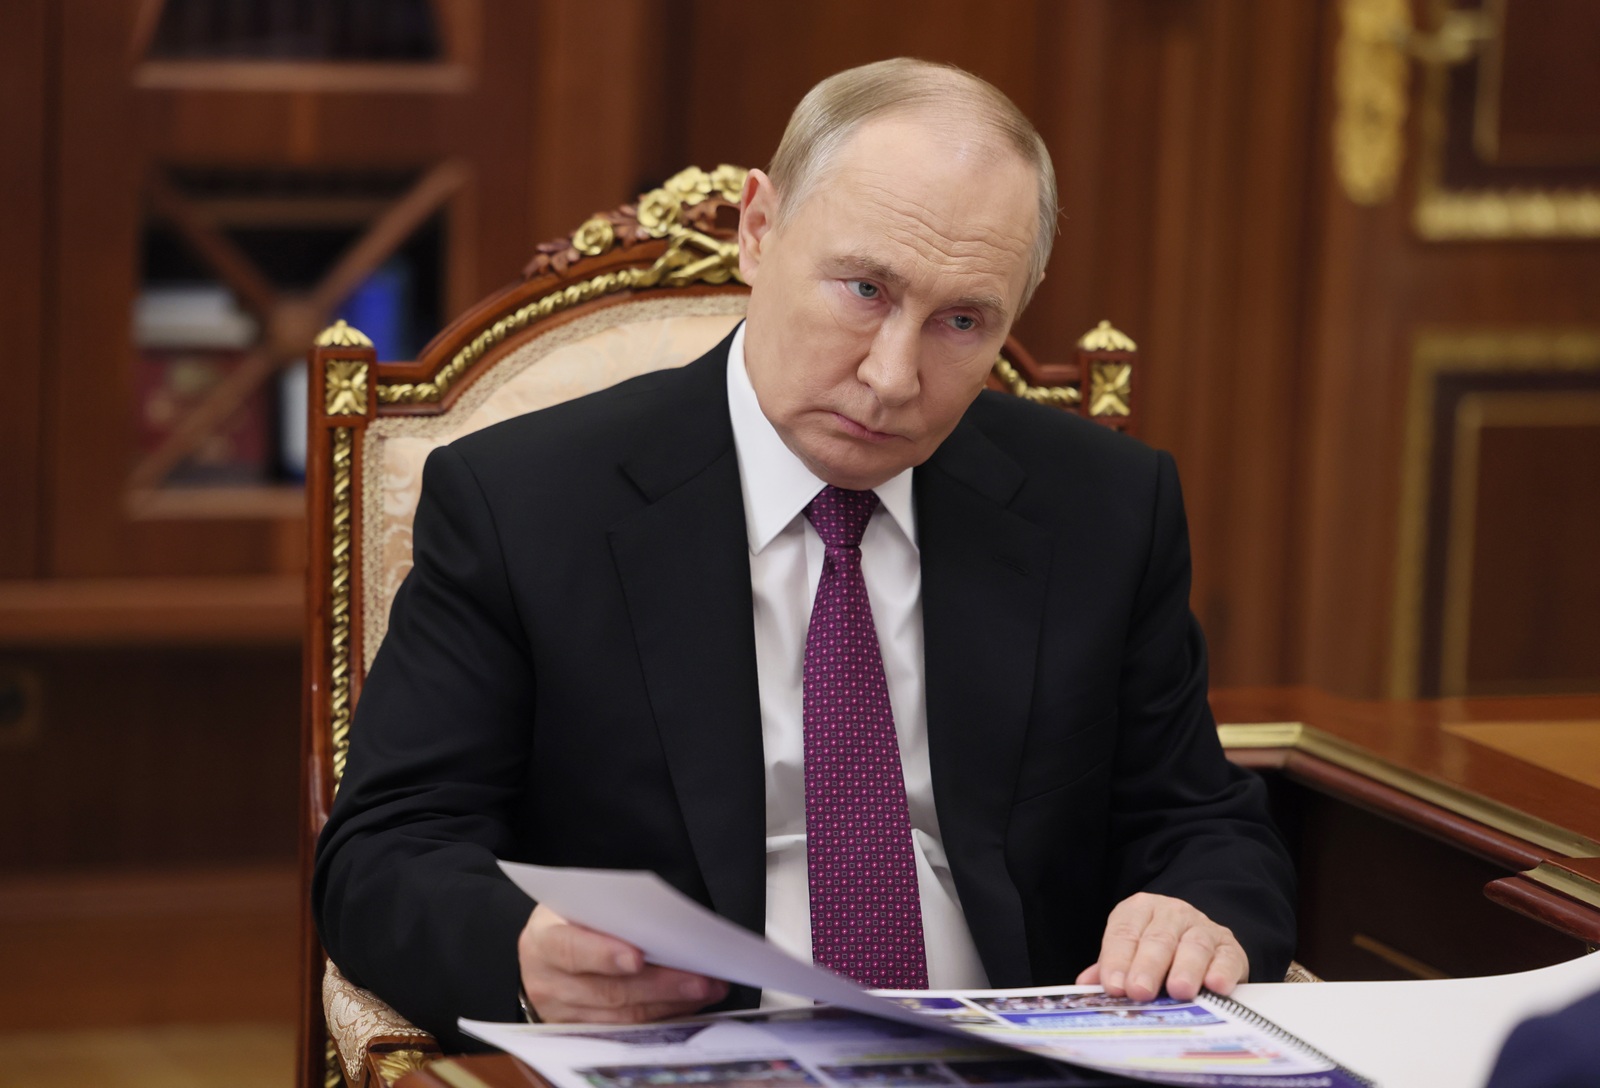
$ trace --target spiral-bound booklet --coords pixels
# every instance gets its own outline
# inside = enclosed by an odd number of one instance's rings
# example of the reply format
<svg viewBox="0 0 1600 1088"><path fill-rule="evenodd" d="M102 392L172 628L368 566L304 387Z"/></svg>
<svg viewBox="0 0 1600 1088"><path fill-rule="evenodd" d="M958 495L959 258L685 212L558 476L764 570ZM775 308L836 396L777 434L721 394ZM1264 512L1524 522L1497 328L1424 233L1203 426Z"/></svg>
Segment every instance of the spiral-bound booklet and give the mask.
<svg viewBox="0 0 1600 1088"><path fill-rule="evenodd" d="M1150 1083L1218 1088L1369 1088L1372 1083L1235 1001L1205 992L1191 1002L1162 997L1148 1003L1110 997L1094 987L1064 987L1024 990L869 992L846 979L798 959L683 896L653 874L552 868L502 863L502 869L534 898L568 919L628 941L643 951L648 961L822 1003L625 1029L596 1026L497 1024L461 1020L463 1030L518 1056L562 1088L972 1088Z"/></svg>
<svg viewBox="0 0 1600 1088"><path fill-rule="evenodd" d="M1192 1001L1163 997L1148 1001L1112 997L1097 989L1059 987L1027 990L1014 990L878 993L906 1007L943 1020L978 1038L1045 1058L1121 1075L1138 1082L1252 1088L1371 1088L1371 1082L1235 1000L1204 991Z"/></svg>
<svg viewBox="0 0 1600 1088"><path fill-rule="evenodd" d="M886 996L918 1011L917 1023L889 1020L827 1005L724 1014L649 1025L512 1025L461 1021L464 1029L526 1061L557 1088L1099 1088L1147 1084L1250 1088L1369 1088L1371 1083L1232 1000L1204 993L1195 1002L1166 999L1139 1003L1073 987L1053 990L900 993Z"/></svg>

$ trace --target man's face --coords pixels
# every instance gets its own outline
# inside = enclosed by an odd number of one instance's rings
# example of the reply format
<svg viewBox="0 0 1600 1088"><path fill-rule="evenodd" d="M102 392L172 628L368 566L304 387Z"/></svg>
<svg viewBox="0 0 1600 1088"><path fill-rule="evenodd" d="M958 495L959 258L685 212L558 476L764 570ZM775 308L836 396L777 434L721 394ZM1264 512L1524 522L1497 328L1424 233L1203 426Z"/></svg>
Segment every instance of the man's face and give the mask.
<svg viewBox="0 0 1600 1088"><path fill-rule="evenodd" d="M954 427L981 388L1024 297L1037 220L1037 179L1023 159L986 137L950 136L915 118L887 118L865 123L841 149L808 197L777 226L778 195L766 175L753 170L741 200L741 271L752 287L745 341L747 368L761 407L786 444L816 476L839 487L867 490L926 460Z"/></svg>

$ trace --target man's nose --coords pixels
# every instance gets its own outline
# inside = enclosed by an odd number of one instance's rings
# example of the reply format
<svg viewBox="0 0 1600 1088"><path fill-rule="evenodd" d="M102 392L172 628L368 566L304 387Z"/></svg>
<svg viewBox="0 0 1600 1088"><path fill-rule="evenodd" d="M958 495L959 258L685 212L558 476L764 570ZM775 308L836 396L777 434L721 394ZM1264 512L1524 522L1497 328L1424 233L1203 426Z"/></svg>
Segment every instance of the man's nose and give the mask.
<svg viewBox="0 0 1600 1088"><path fill-rule="evenodd" d="M908 402L916 396L920 386L918 354L920 327L915 323L897 316L885 320L880 326L869 350L858 369L858 378L873 390L879 402L887 407L897 407Z"/></svg>

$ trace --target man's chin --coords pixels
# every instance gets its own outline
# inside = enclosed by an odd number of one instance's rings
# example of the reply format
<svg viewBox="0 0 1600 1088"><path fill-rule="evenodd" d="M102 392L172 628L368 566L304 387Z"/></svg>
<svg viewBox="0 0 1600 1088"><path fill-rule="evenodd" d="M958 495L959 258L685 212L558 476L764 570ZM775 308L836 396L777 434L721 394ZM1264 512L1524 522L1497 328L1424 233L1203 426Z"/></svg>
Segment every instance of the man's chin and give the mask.
<svg viewBox="0 0 1600 1088"><path fill-rule="evenodd" d="M904 461L885 457L818 460L809 465L813 474L831 485L848 490L869 490L877 488L913 465Z"/></svg>

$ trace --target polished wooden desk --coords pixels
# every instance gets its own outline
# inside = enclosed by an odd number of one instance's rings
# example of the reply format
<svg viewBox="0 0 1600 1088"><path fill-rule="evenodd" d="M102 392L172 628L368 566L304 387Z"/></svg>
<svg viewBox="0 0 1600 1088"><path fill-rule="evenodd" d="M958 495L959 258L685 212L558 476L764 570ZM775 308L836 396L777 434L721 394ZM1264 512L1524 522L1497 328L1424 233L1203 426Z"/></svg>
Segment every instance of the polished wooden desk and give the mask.
<svg viewBox="0 0 1600 1088"><path fill-rule="evenodd" d="M1478 699L1417 702L1347 700L1302 687L1218 690L1211 699L1224 745L1234 761L1259 770L1269 783L1277 817L1296 855L1300 873L1300 962L1327 979L1462 977L1519 971L1556 963L1600 946L1600 696ZM437 1062L398 1081L405 1088L529 1088L545 1084L509 1056L483 1056Z"/></svg>
<svg viewBox="0 0 1600 1088"><path fill-rule="evenodd" d="M1592 775L1600 745L1600 696L1418 701L1351 701L1308 689L1244 689L1214 692L1213 705L1230 758L1262 771L1272 788L1277 816L1296 854L1301 877L1299 959L1313 971L1329 979L1452 977L1497 974L1549 965L1600 945L1600 776Z"/></svg>

